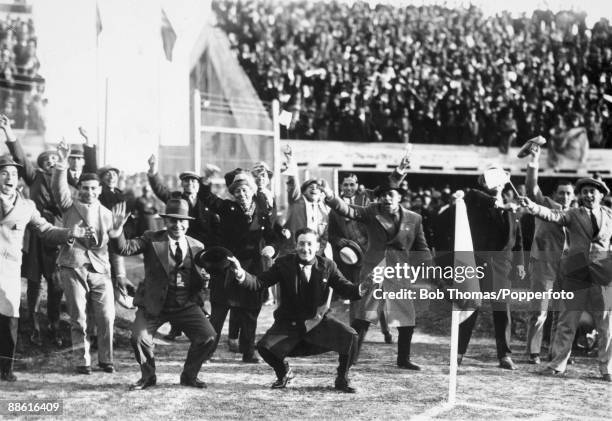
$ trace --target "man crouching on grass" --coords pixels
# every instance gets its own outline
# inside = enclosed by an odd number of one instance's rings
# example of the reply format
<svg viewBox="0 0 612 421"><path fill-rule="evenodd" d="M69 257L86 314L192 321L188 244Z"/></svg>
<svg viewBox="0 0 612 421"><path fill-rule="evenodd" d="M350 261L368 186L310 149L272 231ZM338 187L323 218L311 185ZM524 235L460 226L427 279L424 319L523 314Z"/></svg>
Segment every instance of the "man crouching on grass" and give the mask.
<svg viewBox="0 0 612 421"><path fill-rule="evenodd" d="M244 271L236 258L229 257L237 281L245 287L255 290L265 289L279 283L280 289L280 303L274 314L275 322L258 343L257 348L260 355L275 371L277 379L271 386L276 389L284 388L294 376L288 364L284 359L288 356L300 356L315 355L330 351L339 352L339 363L334 389L348 393L355 393L355 389L349 385L348 371L353 362L357 348L357 334L354 329L336 319L328 312L332 293L332 289L341 296L350 299L357 299L366 294L369 284L354 285L343 276L333 261L316 254L320 246L318 235L312 229L304 228L296 232L297 245L295 254L290 254L278 259L270 269L258 277Z"/></svg>
<svg viewBox="0 0 612 421"><path fill-rule="evenodd" d="M202 303L201 292L204 286L204 272L196 267L194 260L195 255L204 248L202 243L186 235L190 220L188 203L182 199L170 199L166 206L166 214L160 214L164 219L166 229L159 231L147 231L142 236L129 240L124 237L122 227L127 219L125 215L125 202L112 212L115 229L110 233L112 249L123 256L143 253L144 259L145 276L136 293L134 303L138 308L132 327L131 343L134 350L136 359L140 365L142 377L129 389L140 390L156 385L156 380L153 335L162 324L168 322L185 333L191 342L180 380L181 385L202 388L207 386L196 377L204 361L209 358L214 349L216 333L201 309Z"/></svg>

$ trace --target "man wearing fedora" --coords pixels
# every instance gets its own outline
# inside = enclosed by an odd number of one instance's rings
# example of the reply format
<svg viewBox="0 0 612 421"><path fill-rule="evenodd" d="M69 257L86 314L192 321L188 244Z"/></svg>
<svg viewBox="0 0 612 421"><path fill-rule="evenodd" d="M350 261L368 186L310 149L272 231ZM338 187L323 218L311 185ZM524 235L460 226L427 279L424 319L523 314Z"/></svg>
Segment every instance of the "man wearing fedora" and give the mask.
<svg viewBox="0 0 612 421"><path fill-rule="evenodd" d="M58 253L58 246L46 244L34 231L30 231L29 242L25 262L27 285L27 292L28 314L32 325L31 342L41 347L42 341L40 324L36 314L42 298L42 277L47 281L47 315L49 323L49 332L53 343L58 346L63 345L59 334L60 306L63 292L58 280L54 278L55 261ZM9 119L3 114L0 118L0 126L5 134L8 148L14 160L23 167L23 179L30 189L30 197L34 202L38 211L49 223L56 225L61 225L61 212L51 192L51 176L57 160L57 153L53 151L42 152L38 157L36 166L27 158L20 141L16 137L11 129Z"/></svg>
<svg viewBox="0 0 612 421"><path fill-rule="evenodd" d="M421 216L400 206L401 195L397 184L389 180L377 189L378 202L370 204L366 207L351 205L335 196L331 188L324 189L327 204L334 211L343 216L362 222L368 228L368 245L360 275L360 283L367 282L376 268L382 264L389 266L406 263L414 265L430 260L431 256L424 236ZM375 291L381 288L385 291L398 291L410 285L408 280L391 277L383 280L381 286L357 302L353 303L354 320L351 326L358 332L358 350L360 349L370 324L375 323L379 317L379 307L382 303L387 322L391 326L399 327L397 365L401 369L420 370L418 366L411 361L411 343L416 319L414 303L410 300L389 300L377 298Z"/></svg>
<svg viewBox="0 0 612 421"><path fill-rule="evenodd" d="M575 334L582 312L586 310L592 314L599 337L598 348L598 362L603 381L612 382L612 338L611 334L612 324L612 260L610 256L610 247L612 235L612 210L601 205L602 198L611 192L603 181L591 178L583 178L576 182L576 191L581 207L566 210L552 209L537 204L525 197L521 203L528 208L529 212L542 219L553 222L566 228L569 245L567 253L561 258L561 291L573 291L574 297L561 300L559 317L552 347L552 359L543 373L554 375L561 375L565 372Z"/></svg>
<svg viewBox="0 0 612 421"><path fill-rule="evenodd" d="M141 370L141 378L131 386L131 390L142 390L155 385L157 380L156 376L153 335L162 324L168 322L185 333L191 342L180 379L180 384L197 388L203 388L207 385L196 377L204 361L209 358L214 350L216 332L202 310L201 292L204 287L204 279L205 273L196 267L195 256L205 248L202 243L186 234L190 223L194 220L189 214L189 204L183 199L170 199L166 206L166 213L161 215L164 219L166 229L154 232L149 231L134 239L126 240L121 227L126 220L125 205L121 205L113 211L113 217L115 229L110 233L113 250L125 256L143 254L145 274L143 282L139 285L133 302L138 308L132 327L131 343Z"/></svg>
<svg viewBox="0 0 612 421"><path fill-rule="evenodd" d="M172 198L180 198L186 201L189 206L189 216L194 218L190 224L187 233L191 237L196 239L208 247L218 244L220 235L219 228L220 221L219 216L212 212L206 204L198 197L198 193L202 179L200 175L192 171L184 171L179 174L179 178L182 191L172 191L167 187L158 171L158 162L157 158L154 154L149 157L148 162L149 166L148 177L149 183L154 194L165 203ZM164 339L173 340L182 333L173 326L168 335Z"/></svg>
<svg viewBox="0 0 612 421"><path fill-rule="evenodd" d="M55 227L41 216L33 201L23 198L16 190L19 180L19 171L23 170L23 166L15 161L8 155L0 157L0 381L15 381L16 377L13 373L13 365L17 339L17 332L21 294L21 264L23 239L26 227L31 227L43 239L49 244L58 244L65 243L76 238L84 239L90 236L84 228L75 225L70 229L63 229Z"/></svg>
<svg viewBox="0 0 612 421"><path fill-rule="evenodd" d="M541 292L553 289L559 291L560 262L563 251L567 249L568 245L564 228L553 222L549 222L541 219L536 219L533 240L531 248L529 265L531 288L532 292ZM528 146L531 159L527 166L526 185L528 197L539 205L549 208L563 211L568 210L574 197L574 188L571 182L564 180L558 182L551 197L545 196L538 185L538 177L539 161L542 141L535 137ZM527 334L527 352L529 356L529 363L538 365L541 361L540 354L545 324L548 314L549 298L531 300L532 310L528 321ZM551 351L557 316L552 319L549 351Z"/></svg>
<svg viewBox="0 0 612 421"><path fill-rule="evenodd" d="M228 257L236 279L246 289L261 290L277 284L280 288L280 303L274 314L274 323L257 344L257 348L261 356L274 370L277 378L271 387L277 389L284 388L294 377L293 372L285 360L287 356L302 356L315 355L330 351L338 351L339 359L335 388L346 393L355 393L355 389L349 385L348 372L357 351L357 332L337 319L329 312L332 290L344 297L358 299L366 293L370 284L364 283L358 286L347 280L338 269L333 261L316 254L319 249L318 233L308 227L297 231L296 252L278 258L269 270L257 275L245 271L236 257Z"/></svg>
<svg viewBox="0 0 612 421"><path fill-rule="evenodd" d="M273 254L265 256L264 250L277 249L276 214L267 206L256 200L256 185L250 173L239 168L225 174L226 185L234 200L222 199L212 193L210 185L204 184L200 187L198 195L210 209L220 217L220 230L223 234L220 243L234 255L249 272L258 275L263 272L266 262ZM248 363L255 363L259 361L255 354L255 335L258 316L268 291L251 291L232 284L219 283L225 289L225 293L219 295L227 298L226 302L213 302L211 289L211 320L219 336L228 311L234 312L239 328L239 351L243 354L242 361ZM216 282L211 279L211 285Z"/></svg>

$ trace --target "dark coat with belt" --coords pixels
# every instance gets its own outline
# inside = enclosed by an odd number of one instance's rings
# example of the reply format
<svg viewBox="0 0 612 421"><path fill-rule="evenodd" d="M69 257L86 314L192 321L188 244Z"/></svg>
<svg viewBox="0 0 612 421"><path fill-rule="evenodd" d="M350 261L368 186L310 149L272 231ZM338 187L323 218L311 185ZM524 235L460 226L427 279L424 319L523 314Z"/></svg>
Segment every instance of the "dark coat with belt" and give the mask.
<svg viewBox="0 0 612 421"><path fill-rule="evenodd" d="M144 279L138 286L134 300L134 305L144 310L147 315L156 316L163 310L170 282L169 244L167 230L155 231L149 231L137 238L126 240L123 234L118 238L111 240L111 251L125 256L143 254L145 273ZM204 287L204 280L200 272L194 264L192 264L190 282L189 300L202 307L203 303L201 294ZM203 244L187 235L186 239L192 258L204 248Z"/></svg>

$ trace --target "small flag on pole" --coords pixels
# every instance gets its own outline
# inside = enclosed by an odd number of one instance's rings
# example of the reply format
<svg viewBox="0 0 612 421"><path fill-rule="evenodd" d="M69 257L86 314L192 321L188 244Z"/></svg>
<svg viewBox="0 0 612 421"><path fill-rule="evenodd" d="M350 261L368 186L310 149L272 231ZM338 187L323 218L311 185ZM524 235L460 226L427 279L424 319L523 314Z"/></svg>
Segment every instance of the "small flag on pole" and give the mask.
<svg viewBox="0 0 612 421"><path fill-rule="evenodd" d="M99 7L97 1L96 4L96 30L97 36L99 36L103 29Z"/></svg>
<svg viewBox="0 0 612 421"><path fill-rule="evenodd" d="M167 60L172 62L172 56L173 50L177 37L176 33L165 12L162 8L161 10L161 33L163 45L164 52Z"/></svg>

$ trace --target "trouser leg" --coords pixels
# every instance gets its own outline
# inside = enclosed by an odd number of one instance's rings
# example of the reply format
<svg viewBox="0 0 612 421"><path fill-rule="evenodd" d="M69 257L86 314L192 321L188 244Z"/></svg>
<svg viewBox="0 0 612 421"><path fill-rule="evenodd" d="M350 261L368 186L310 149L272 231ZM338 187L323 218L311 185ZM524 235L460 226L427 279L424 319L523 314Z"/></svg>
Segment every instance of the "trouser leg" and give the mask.
<svg viewBox="0 0 612 421"><path fill-rule="evenodd" d="M229 310L229 307L226 305L215 303L211 303L211 315L209 320L216 334L213 350L213 354L218 345L220 338L223 326Z"/></svg>
<svg viewBox="0 0 612 421"><path fill-rule="evenodd" d="M18 318L14 317L11 317L0 314L0 374L5 375L12 374L18 334Z"/></svg>
<svg viewBox="0 0 612 421"><path fill-rule="evenodd" d="M257 324L257 319L261 308L255 309L234 308L236 315L240 330L239 337L239 349L245 359L254 356L255 346L255 340Z"/></svg>
<svg viewBox="0 0 612 421"><path fill-rule="evenodd" d="M258 352L265 362L273 368L278 379L282 379L286 374L288 370L288 365L283 359L279 358L275 355L268 349L260 343L259 343L257 347Z"/></svg>
<svg viewBox="0 0 612 421"><path fill-rule="evenodd" d="M181 378L188 381L195 380L205 360L209 359L214 350L216 333L210 322L205 316L200 307L193 305L169 317L169 320L183 331L190 340L191 344L187 354Z"/></svg>
<svg viewBox="0 0 612 421"><path fill-rule="evenodd" d="M89 297L89 288L87 284L87 270L82 270L76 271L75 269L63 267L60 271L66 297L67 308L71 319L71 331L72 349L75 356L77 366L91 366L90 347L89 339L86 337L87 325L87 317L86 310Z"/></svg>
<svg viewBox="0 0 612 421"><path fill-rule="evenodd" d="M493 310L493 318L495 334L497 356L499 360L512 352L509 347L511 331L511 318L509 306L507 304L505 311L499 310Z"/></svg>
<svg viewBox="0 0 612 421"><path fill-rule="evenodd" d="M98 334L97 340L98 344L98 355L99 363L113 364L113 329L115 316L114 295L111 279L107 274L89 273L88 278L88 282L90 286L90 300Z"/></svg>
<svg viewBox="0 0 612 421"><path fill-rule="evenodd" d="M414 330L414 326L408 326L404 327L398 327L398 348L397 363L400 364L410 361L411 349L411 343Z"/></svg>
<svg viewBox="0 0 612 421"><path fill-rule="evenodd" d="M238 318L236 314L236 309L232 308L229 313L229 317L228 338L231 339L238 339L239 337L240 324L238 320Z"/></svg>
<svg viewBox="0 0 612 421"><path fill-rule="evenodd" d="M138 309L136 313L135 319L132 325L132 332L130 341L135 354L135 360L139 363L141 371L141 375L143 379L147 379L155 375L155 369L154 346L153 336L159 327L164 322L163 319L157 317L153 318L147 317L142 309Z"/></svg>

